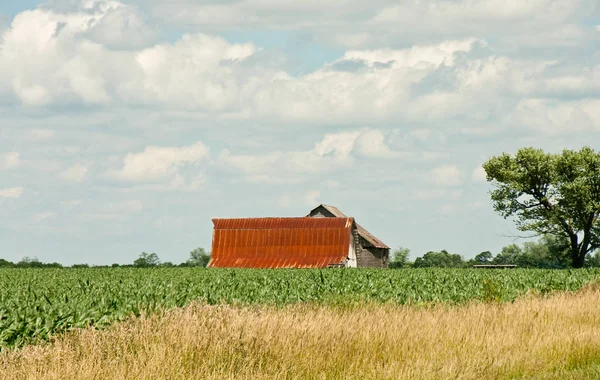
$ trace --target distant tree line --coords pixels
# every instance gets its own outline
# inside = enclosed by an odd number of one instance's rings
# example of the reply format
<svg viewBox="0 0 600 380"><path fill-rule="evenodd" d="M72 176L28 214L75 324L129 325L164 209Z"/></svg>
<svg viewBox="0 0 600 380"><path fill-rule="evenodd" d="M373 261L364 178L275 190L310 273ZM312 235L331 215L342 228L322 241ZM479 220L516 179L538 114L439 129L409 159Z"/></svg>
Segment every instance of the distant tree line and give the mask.
<svg viewBox="0 0 600 380"><path fill-rule="evenodd" d="M393 251L390 256L389 267L393 269L408 268L470 268L478 264L513 264L525 268L554 268L558 269L571 267L569 247L558 237L551 235L545 235L536 242L526 242L521 245L510 244L502 248L500 252L495 256L489 251L483 251L471 259L466 260L459 254L451 253L446 250L428 252L411 262L409 249L401 247ZM206 267L210 259L210 253L199 247L190 252L188 260L179 264L175 264L169 261L162 262L157 253L151 253L143 252L130 264L95 265L92 267L126 267L141 268L164 267ZM56 262L50 263L43 263L36 258L24 257L21 261L14 263L0 258L0 268L87 268L92 266L88 264L75 264L68 267ZM584 267L600 267L600 250L587 256Z"/></svg>
<svg viewBox="0 0 600 380"><path fill-rule="evenodd" d="M94 267L132 267L139 268L162 267L206 267L210 259L210 253L208 253L202 248L196 248L190 252L188 260L177 265L167 261L162 263L158 255L159 254L142 252L139 257L130 264L119 264L115 263L111 265L94 265ZM63 268L68 267L56 262L52 263L44 263L36 258L24 257L21 261L14 263L0 258L0 268ZM86 268L91 267L89 264L74 264L69 268Z"/></svg>
<svg viewBox="0 0 600 380"><path fill-rule="evenodd" d="M425 268L429 267L444 268L467 268L483 264L511 264L524 268L554 268L559 269L572 267L570 248L564 240L552 235L545 235L535 242L526 242L521 245L511 244L506 246L495 256L489 251L483 251L471 259L465 260L461 255L443 250L438 252L430 251L412 261L409 260L410 250L401 247L391 253L389 268ZM600 267L600 250L587 257L583 267Z"/></svg>

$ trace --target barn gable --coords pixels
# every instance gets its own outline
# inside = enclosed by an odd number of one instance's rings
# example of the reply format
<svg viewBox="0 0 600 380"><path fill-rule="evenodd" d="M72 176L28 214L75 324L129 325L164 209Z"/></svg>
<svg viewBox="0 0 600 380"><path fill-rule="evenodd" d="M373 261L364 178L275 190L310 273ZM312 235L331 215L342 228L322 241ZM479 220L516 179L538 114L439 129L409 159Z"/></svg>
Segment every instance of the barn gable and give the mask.
<svg viewBox="0 0 600 380"><path fill-rule="evenodd" d="M257 218L213 219L214 226L211 258L208 267L236 268L324 268L334 266L347 266L356 267L356 255L354 249L353 238L356 227L353 218L325 218L321 219L304 217L305 218Z"/></svg>
<svg viewBox="0 0 600 380"><path fill-rule="evenodd" d="M362 226L356 222L357 232L358 237L355 238L355 248L357 255L358 267L387 267L390 247L385 244ZM334 206L321 204L312 210L307 216L315 218L347 218L347 216Z"/></svg>

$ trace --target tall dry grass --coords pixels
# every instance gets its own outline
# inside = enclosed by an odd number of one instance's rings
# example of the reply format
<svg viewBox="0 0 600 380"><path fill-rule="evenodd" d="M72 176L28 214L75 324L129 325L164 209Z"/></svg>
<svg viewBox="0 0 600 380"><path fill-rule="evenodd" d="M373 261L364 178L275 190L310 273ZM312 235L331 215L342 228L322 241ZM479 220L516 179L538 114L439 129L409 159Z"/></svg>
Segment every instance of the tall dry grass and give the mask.
<svg viewBox="0 0 600 380"><path fill-rule="evenodd" d="M512 304L473 304L459 307L439 306L429 308L385 305L366 305L350 309L297 305L279 309L271 308L194 305L186 308L123 323L105 331L82 330L68 334L53 344L0 354L0 379L339 379L498 379L521 378L544 379L600 379L600 290L591 287L574 294L560 294L546 299L534 298L522 299Z"/></svg>

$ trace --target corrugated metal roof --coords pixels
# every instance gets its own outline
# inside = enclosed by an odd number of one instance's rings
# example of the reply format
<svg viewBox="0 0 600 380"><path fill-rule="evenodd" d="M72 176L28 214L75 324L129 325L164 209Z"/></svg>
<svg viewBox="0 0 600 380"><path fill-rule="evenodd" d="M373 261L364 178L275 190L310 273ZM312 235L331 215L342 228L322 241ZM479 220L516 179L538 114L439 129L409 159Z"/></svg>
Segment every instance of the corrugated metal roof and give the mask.
<svg viewBox="0 0 600 380"><path fill-rule="evenodd" d="M347 258L351 240L351 230L354 222L353 218L257 218L213 219L214 228L212 249L209 267L266 268L324 268L331 264L340 264Z"/></svg>
<svg viewBox="0 0 600 380"><path fill-rule="evenodd" d="M378 248L391 248L385 244L362 226L357 223L356 223L358 234L365 239L375 247Z"/></svg>
<svg viewBox="0 0 600 380"><path fill-rule="evenodd" d="M362 226L360 224L356 223L358 234L366 240L376 248L391 248L385 244ZM337 218L346 218L348 217L337 208L337 207L329 205L321 204L311 211L312 213L315 209L319 207L323 207Z"/></svg>

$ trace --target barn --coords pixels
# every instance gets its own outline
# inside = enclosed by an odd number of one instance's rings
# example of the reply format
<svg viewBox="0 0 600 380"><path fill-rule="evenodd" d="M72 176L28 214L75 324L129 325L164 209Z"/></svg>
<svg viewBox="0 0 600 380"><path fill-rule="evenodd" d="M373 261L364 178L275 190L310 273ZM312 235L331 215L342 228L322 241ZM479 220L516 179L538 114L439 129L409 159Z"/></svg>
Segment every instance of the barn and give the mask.
<svg viewBox="0 0 600 380"><path fill-rule="evenodd" d="M355 250L357 258L357 267L369 267L384 268L388 267L389 252L390 248L362 226L356 222ZM315 218L346 218L347 216L334 206L321 204L311 210L307 216Z"/></svg>
<svg viewBox="0 0 600 380"><path fill-rule="evenodd" d="M221 218L212 220L214 224L211 257L208 267L219 268L317 268L340 267L365 267L384 268L388 266L389 247L356 222L353 217L348 217L335 207L321 204L304 217L268 218Z"/></svg>
<svg viewBox="0 0 600 380"><path fill-rule="evenodd" d="M354 239L357 228L353 218L325 218L291 217L289 218L255 218L213 219L214 226L211 258L207 267L218 268L316 268L339 267L357 267Z"/></svg>

